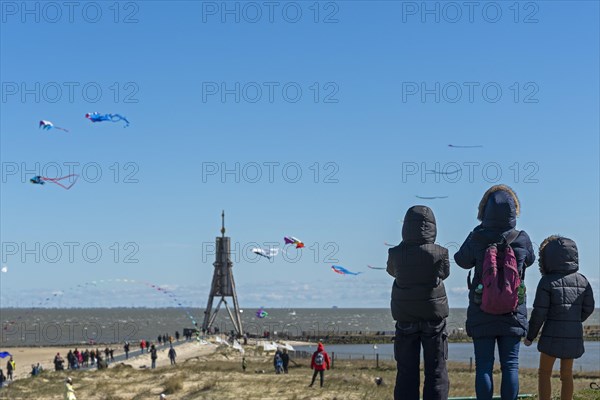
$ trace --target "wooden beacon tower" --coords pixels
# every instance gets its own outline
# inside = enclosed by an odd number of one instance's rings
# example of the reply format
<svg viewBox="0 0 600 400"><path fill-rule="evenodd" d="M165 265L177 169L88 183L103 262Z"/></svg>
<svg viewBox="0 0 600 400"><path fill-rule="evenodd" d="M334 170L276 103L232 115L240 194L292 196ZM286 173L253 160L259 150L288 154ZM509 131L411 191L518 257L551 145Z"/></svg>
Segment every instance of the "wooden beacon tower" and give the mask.
<svg viewBox="0 0 600 400"><path fill-rule="evenodd" d="M222 213L222 221L221 236L216 238L216 259L213 264L214 268L214 273L206 310L202 327L203 331L209 331L215 321L218 311L223 303L233 324L235 332L239 335L243 334L241 315L236 293L235 284L232 271L233 265L230 258L230 238L225 236L224 215L224 210ZM233 311L229 308L226 298L231 296L233 304ZM220 299L213 311L213 302L216 297Z"/></svg>

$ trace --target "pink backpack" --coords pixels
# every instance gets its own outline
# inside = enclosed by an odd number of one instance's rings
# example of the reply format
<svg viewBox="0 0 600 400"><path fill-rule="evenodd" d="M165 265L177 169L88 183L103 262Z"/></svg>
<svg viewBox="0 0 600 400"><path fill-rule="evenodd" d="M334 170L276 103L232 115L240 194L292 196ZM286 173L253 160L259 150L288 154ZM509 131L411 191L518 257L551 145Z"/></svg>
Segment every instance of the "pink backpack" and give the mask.
<svg viewBox="0 0 600 400"><path fill-rule="evenodd" d="M519 274L515 253L510 245L519 234L519 231L514 230L507 236L505 241L500 244L495 243L488 246L485 252L482 273L481 281L483 288L481 308L484 312L496 315L500 315L514 312L517 308L519 300L518 291L521 284L521 278Z"/></svg>

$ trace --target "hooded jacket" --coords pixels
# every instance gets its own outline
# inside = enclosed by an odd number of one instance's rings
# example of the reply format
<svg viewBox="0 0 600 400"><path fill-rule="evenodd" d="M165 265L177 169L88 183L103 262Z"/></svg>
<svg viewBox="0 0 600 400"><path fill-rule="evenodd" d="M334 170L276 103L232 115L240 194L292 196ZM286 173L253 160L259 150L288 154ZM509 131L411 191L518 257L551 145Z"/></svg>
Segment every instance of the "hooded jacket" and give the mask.
<svg viewBox="0 0 600 400"><path fill-rule="evenodd" d="M449 261L448 250L434 243L437 235L436 221L432 209L420 205L409 208L405 216L402 231L402 242L397 246L388 250L387 272L395 278L392 288L391 301L391 310L394 320L402 322L437 321L447 317L449 313L448 300L443 282L449 275Z"/></svg>
<svg viewBox="0 0 600 400"><path fill-rule="evenodd" d="M481 222L468 236L454 257L457 264L464 269L474 268L473 280L469 295L469 306L467 312L466 330L468 335L474 338L496 336L525 336L528 329L526 301L519 305L514 313L502 315L492 315L481 310L479 305L474 302L474 290L481 281L483 262L486 248L491 244L499 242L508 236L516 227L516 219L520 212L520 202L515 192L509 187L505 185L496 185L487 190L479 204L478 218ZM520 231L518 235L510 244L515 254L519 273L523 278L525 269L535 262L535 256L530 238L525 231Z"/></svg>
<svg viewBox="0 0 600 400"><path fill-rule="evenodd" d="M317 347L317 351L313 353L311 360L311 369L313 369L317 371L322 371L326 369L328 370L330 367L330 358L327 353L328 352L325 352L323 344L319 342ZM324 361L322 365L317 365L315 362L315 358L318 353L322 353L324 358Z"/></svg>
<svg viewBox="0 0 600 400"><path fill-rule="evenodd" d="M542 331L538 344L538 350L551 356L564 359L580 358L584 353L583 330L582 324L594 311L594 301L592 287L585 277L578 272L578 252L575 242L570 239L558 236L551 236L542 242L539 252L539 264L542 277L538 285L530 322L530 328L527 337L531 341L536 338L541 327Z"/></svg>

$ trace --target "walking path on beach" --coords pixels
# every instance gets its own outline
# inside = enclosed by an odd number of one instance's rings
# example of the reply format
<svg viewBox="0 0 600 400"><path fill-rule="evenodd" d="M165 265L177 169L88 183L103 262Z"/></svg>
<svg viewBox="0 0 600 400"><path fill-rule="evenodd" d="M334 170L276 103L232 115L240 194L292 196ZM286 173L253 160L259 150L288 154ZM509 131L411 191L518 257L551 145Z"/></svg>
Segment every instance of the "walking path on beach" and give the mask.
<svg viewBox="0 0 600 400"><path fill-rule="evenodd" d="M65 361L65 369L67 364L66 357L69 350L79 349L81 351L99 348L104 359L104 352L105 347L113 348L116 354L113 361L108 363L109 368L113 367L122 363L137 368L150 368L151 364L150 355L146 348L142 354L138 342L130 342L129 358L126 360L122 343L109 345L87 346L74 345L66 347L18 347L5 349L12 354L17 366L14 376L15 380L29 377L31 373L31 365L39 363L47 371L54 371L53 359L58 352ZM193 339L188 341L184 340L176 341L172 343L177 353L176 362L182 362L191 358L207 355L214 352L218 346L216 336L208 336L200 341ZM157 358L156 367L171 365L168 356L169 344L157 345ZM294 346L305 345L312 345L312 342L286 341L290 345ZM82 370L90 370L97 369L96 365L78 369ZM253 345L258 342L254 339L250 339L249 344ZM5 371L5 364L0 366Z"/></svg>

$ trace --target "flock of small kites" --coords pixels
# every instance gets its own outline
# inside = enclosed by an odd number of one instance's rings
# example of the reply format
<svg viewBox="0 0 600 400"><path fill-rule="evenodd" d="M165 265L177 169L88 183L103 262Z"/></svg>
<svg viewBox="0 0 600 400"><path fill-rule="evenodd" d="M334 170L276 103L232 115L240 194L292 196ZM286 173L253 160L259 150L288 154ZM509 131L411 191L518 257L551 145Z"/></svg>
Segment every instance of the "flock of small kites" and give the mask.
<svg viewBox="0 0 600 400"><path fill-rule="evenodd" d="M76 174L71 174L66 176L53 178L38 176L33 177L30 181L32 184L43 185L47 182L53 183L67 190L69 190L76 182L79 176ZM129 126L129 122L126 117L119 114L101 114L97 112L88 113L84 116L93 123L106 121L114 122L125 121L125 127ZM70 131L62 127L55 126L51 121L41 120L39 123L39 128L46 131L49 131L54 129L63 131L68 133ZM63 182L71 182L68 184L64 184Z"/></svg>

